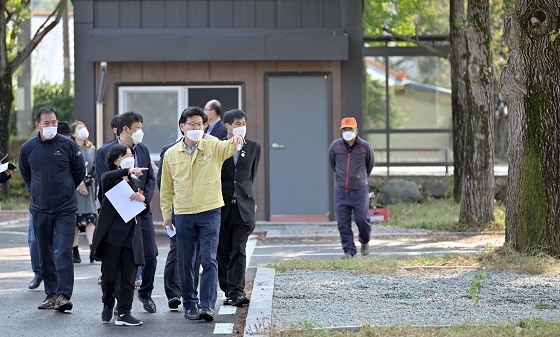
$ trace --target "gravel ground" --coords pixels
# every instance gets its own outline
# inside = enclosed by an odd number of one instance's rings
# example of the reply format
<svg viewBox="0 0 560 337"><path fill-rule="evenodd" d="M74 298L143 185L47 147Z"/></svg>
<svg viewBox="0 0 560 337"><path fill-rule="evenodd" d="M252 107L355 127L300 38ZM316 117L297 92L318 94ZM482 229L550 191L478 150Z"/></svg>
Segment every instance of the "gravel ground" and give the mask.
<svg viewBox="0 0 560 337"><path fill-rule="evenodd" d="M471 297L471 285L477 270L458 270L454 269L427 273L412 272L401 274L389 274L375 275L350 272L293 273L276 275L273 299L272 320L274 325L280 328L288 328L301 323L305 320L312 322L317 326L332 327L362 326L367 323L373 326L402 325L426 325L435 326L459 324L507 323L529 318L540 318L546 321L557 321L560 316L560 309L536 309L536 303L543 303L554 305L560 305L560 275L532 275L493 271L486 271L480 292L478 305Z"/></svg>

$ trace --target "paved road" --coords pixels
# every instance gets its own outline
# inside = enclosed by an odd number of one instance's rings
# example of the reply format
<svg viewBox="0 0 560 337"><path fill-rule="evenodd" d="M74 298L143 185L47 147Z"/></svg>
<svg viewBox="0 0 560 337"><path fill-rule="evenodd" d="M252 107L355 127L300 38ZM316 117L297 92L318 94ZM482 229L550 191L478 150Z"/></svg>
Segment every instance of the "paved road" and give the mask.
<svg viewBox="0 0 560 337"><path fill-rule="evenodd" d="M27 226L25 222L10 224L0 224L0 301L2 308L0 315L0 336L60 336L64 337L107 336L128 336L143 337L166 336L210 336L222 329L229 333L232 331L235 314L230 307L218 308L215 322L189 321L184 318L182 309L178 312L169 312L163 288L163 269L168 250L168 238L158 235L159 256L153 297L158 309L156 314L145 313L140 302L135 298L132 311L133 315L145 323L140 327L120 327L113 324L102 324L100 316L102 307L101 298L101 290L97 283L97 279L100 274L100 263L89 264L89 248L82 237L80 250L84 263L75 264L75 285L73 298L74 309L66 314L51 310L38 310L37 305L42 302L45 296L42 285L38 290L28 290L27 285L34 275L30 269L29 254L27 243ZM219 293L218 300L223 295Z"/></svg>
<svg viewBox="0 0 560 337"><path fill-rule="evenodd" d="M255 231L261 233L261 239L255 247L251 260L251 266L263 266L296 258L327 260L343 257L343 253L337 231L336 225L293 225L289 226L275 225L260 225ZM387 226L374 225L370 245L370 255L385 255L397 257L404 257L425 255L430 256L454 253L475 253L483 251L489 247L497 247L503 245L504 235L500 233L482 235L474 234L456 234L428 233L424 231L395 229ZM357 241L357 228L354 228L355 237ZM356 245L359 251L360 243L356 241Z"/></svg>

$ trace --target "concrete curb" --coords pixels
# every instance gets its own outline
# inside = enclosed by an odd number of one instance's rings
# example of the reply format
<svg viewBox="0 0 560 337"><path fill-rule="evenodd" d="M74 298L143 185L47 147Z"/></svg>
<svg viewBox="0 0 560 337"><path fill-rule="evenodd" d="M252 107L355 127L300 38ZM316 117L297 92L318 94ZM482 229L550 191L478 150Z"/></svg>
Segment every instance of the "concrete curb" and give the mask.
<svg viewBox="0 0 560 337"><path fill-rule="evenodd" d="M272 316L272 303L274 286L275 272L275 268L265 268L259 267L256 272L251 295L251 303L249 306L244 332L244 336L261 337L265 337L266 334L264 330L270 325Z"/></svg>

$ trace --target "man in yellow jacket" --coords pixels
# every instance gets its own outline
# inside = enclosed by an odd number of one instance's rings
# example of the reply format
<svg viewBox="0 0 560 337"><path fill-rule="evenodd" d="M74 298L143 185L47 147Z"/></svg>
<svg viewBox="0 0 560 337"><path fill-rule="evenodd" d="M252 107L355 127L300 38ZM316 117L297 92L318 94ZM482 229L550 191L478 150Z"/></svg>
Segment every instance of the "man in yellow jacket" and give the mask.
<svg viewBox="0 0 560 337"><path fill-rule="evenodd" d="M230 157L243 145L244 139L238 135L228 140L202 140L206 115L200 107L189 107L182 112L178 125L186 137L165 152L162 167L160 201L165 226L173 226L171 222L172 208L175 214L175 223L177 239L177 253L180 283L186 319L193 320L203 319L210 321L214 319L214 308L217 297L217 264L216 255L220 228L221 208L224 204L221 189L221 170L223 162ZM200 303L195 289L194 272L197 242L200 243L201 263L203 267L200 283Z"/></svg>

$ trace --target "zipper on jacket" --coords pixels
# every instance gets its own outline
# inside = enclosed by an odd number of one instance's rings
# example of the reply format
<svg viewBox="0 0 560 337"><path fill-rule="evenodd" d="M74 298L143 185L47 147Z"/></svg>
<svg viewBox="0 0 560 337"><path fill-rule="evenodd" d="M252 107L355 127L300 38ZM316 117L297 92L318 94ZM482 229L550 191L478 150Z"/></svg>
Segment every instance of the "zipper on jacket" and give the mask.
<svg viewBox="0 0 560 337"><path fill-rule="evenodd" d="M51 140L46 140L47 150L46 152L45 150L45 155L46 157L44 161L46 164L48 161L48 155L51 150ZM47 174L45 178L46 182L45 186L48 190L49 186L49 182L48 178L50 175L50 165L46 165L47 169ZM48 203L47 202L48 205L49 213L52 213L52 209L51 198L50 199L47 195Z"/></svg>
<svg viewBox="0 0 560 337"><path fill-rule="evenodd" d="M351 154L356 150L361 147L361 144L359 144L353 149L349 152L344 144L341 144L341 145L348 154L347 161L346 173L345 182L345 192L348 192L348 179L349 175L350 165Z"/></svg>

